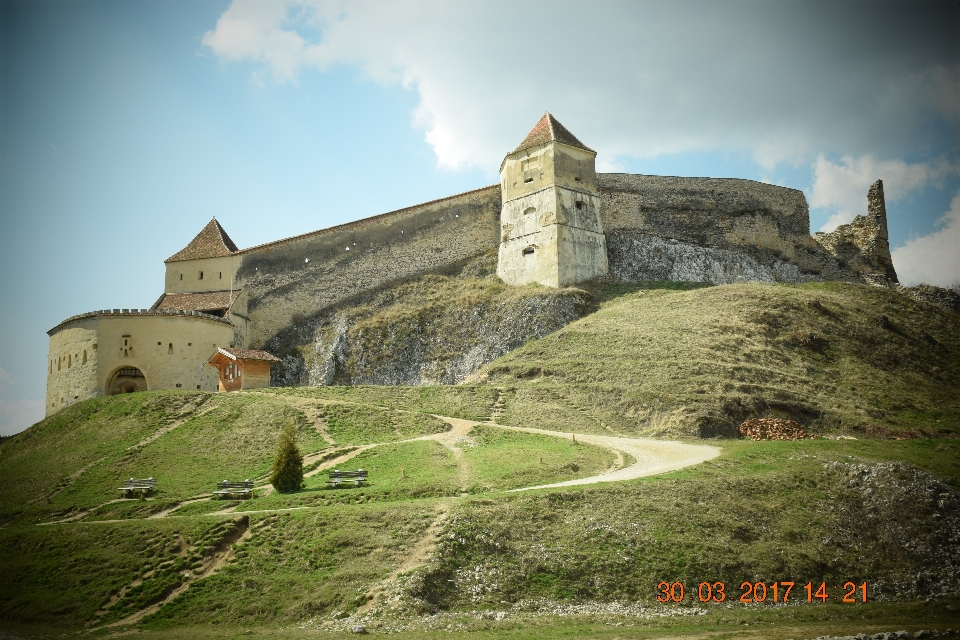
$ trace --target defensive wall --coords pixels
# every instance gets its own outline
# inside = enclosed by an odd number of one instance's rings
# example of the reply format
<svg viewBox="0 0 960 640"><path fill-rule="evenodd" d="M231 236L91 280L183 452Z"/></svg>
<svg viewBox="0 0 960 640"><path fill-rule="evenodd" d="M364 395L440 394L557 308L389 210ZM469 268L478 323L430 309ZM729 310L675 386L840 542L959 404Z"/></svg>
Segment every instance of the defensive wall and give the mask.
<svg viewBox="0 0 960 640"><path fill-rule="evenodd" d="M357 294L400 279L445 267L498 246L499 238L500 188L494 185L488 187L343 225L244 250L237 278L244 287L244 297L234 304L233 311L248 318L247 348L263 348L269 339L295 321Z"/></svg>
<svg viewBox="0 0 960 640"><path fill-rule="evenodd" d="M867 205L875 212L829 233L810 234L809 209L802 191L743 179L689 178L619 174L597 174L601 192L601 221L607 240L611 278L624 281L649 280L706 281L722 284L744 281L797 282L816 280L868 282L879 285L896 284L897 278L890 259L881 181L872 186Z"/></svg>
<svg viewBox="0 0 960 640"><path fill-rule="evenodd" d="M692 178L598 173L600 217L609 252L609 278L622 281L651 280L710 281L723 284L741 281L796 282L815 280L844 280L883 284L863 276L880 272L864 248L842 240L850 224L831 234L810 235L808 205L802 191L743 179ZM449 266L500 245L501 188L493 186L241 251L237 280L244 293L231 310L249 321L243 346L265 349L270 339L306 318L359 293L411 276ZM862 245L884 243L874 222L866 219L860 226ZM830 242L859 257L859 263L831 252Z"/></svg>

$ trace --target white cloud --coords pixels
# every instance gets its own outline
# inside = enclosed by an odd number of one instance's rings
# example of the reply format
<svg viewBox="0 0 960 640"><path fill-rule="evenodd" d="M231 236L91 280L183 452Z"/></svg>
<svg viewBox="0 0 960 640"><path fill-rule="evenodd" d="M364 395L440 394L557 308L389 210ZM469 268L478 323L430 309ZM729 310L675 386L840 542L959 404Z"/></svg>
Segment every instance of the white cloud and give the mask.
<svg viewBox="0 0 960 640"><path fill-rule="evenodd" d="M894 265L901 283L908 285L924 283L947 287L960 280L960 191L951 200L950 209L936 222L940 229L930 234L911 239L903 246L893 250L892 255Z"/></svg>
<svg viewBox="0 0 960 640"><path fill-rule="evenodd" d="M0 435L7 436L20 432L44 418L44 400L22 399L9 402L0 397Z"/></svg>
<svg viewBox="0 0 960 640"><path fill-rule="evenodd" d="M940 145L943 136L929 128L931 113L954 127L960 125L960 106L950 92L958 83L960 67L952 57L955 39L950 27L949 10L933 3L909 10L839 3L695 2L585 2L558 0L548 5L497 0L484 2L336 0L234 0L202 42L222 59L259 62L258 78L291 83L306 68L327 69L336 64L353 65L374 81L415 89L421 99L412 119L445 167L495 167L545 110L549 110L613 166L618 156L651 157L661 154L722 149L748 152L768 170L782 162L804 163L821 150L894 158L923 144Z"/></svg>
<svg viewBox="0 0 960 640"><path fill-rule="evenodd" d="M885 199L890 202L901 200L912 192L922 189L931 184L942 189L946 176L960 172L960 167L943 157L935 161L910 164L898 159L879 161L869 155L858 158L844 157L836 164L820 155L813 164L814 182L810 195L810 207L815 208L832 208L837 210L822 227L820 231L831 231L841 224L850 222L857 215L866 213L868 188L878 179L883 179Z"/></svg>

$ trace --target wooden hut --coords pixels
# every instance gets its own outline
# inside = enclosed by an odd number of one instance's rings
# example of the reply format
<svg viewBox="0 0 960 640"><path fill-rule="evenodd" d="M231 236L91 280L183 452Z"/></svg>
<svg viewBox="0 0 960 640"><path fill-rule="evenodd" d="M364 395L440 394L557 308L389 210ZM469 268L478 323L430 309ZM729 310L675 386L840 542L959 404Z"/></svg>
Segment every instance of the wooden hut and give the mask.
<svg viewBox="0 0 960 640"><path fill-rule="evenodd" d="M215 354L209 359L205 365L217 368L219 373L219 391L236 391L244 389L266 388L270 386L270 367L272 362L280 362L278 358L266 352L257 350L246 350L231 348L219 348Z"/></svg>

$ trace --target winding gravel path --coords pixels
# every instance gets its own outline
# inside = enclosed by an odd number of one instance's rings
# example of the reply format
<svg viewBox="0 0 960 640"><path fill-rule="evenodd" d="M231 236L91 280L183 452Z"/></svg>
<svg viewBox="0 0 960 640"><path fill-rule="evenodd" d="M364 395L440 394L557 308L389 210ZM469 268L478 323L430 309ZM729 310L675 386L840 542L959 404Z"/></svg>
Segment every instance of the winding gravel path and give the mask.
<svg viewBox="0 0 960 640"><path fill-rule="evenodd" d="M509 491L520 491L630 480L642 477L656 475L698 464L716 457L721 454L721 448L713 446L688 444L680 442L646 438L628 438L602 435L576 434L576 441L628 454L636 460L633 464L608 472L594 476L561 482L520 488ZM465 420L442 416L436 416L452 425L456 432L464 433L477 424L509 430L546 435L571 440L575 434L532 428L508 426L487 422Z"/></svg>

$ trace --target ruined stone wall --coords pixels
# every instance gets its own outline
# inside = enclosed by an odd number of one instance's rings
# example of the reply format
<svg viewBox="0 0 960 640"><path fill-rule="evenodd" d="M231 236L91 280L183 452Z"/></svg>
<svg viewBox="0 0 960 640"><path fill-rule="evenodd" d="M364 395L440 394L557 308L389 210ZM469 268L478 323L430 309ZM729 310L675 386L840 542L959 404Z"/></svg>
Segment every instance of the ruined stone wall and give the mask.
<svg viewBox="0 0 960 640"><path fill-rule="evenodd" d="M885 203L882 181L878 179L871 187L868 193L867 214L858 216L849 224L839 226L831 233L816 233L812 236L825 250L836 258L842 267L859 273L864 280L872 284L883 285L898 284L898 278L893 265L889 245Z"/></svg>
<svg viewBox="0 0 960 640"><path fill-rule="evenodd" d="M618 174L598 174L601 193L601 219L607 239L611 278L618 280L668 280L711 281L719 284L745 281L800 282L813 280L870 281L861 276L862 269L858 263L843 259L827 249L810 235L808 206L802 191L740 179L692 178Z"/></svg>
<svg viewBox="0 0 960 640"><path fill-rule="evenodd" d="M245 347L263 348L272 337L308 317L347 298L390 282L447 266L497 247L499 240L500 186L489 187L243 251L238 278L244 285L246 309L235 304L231 311L249 319Z"/></svg>

